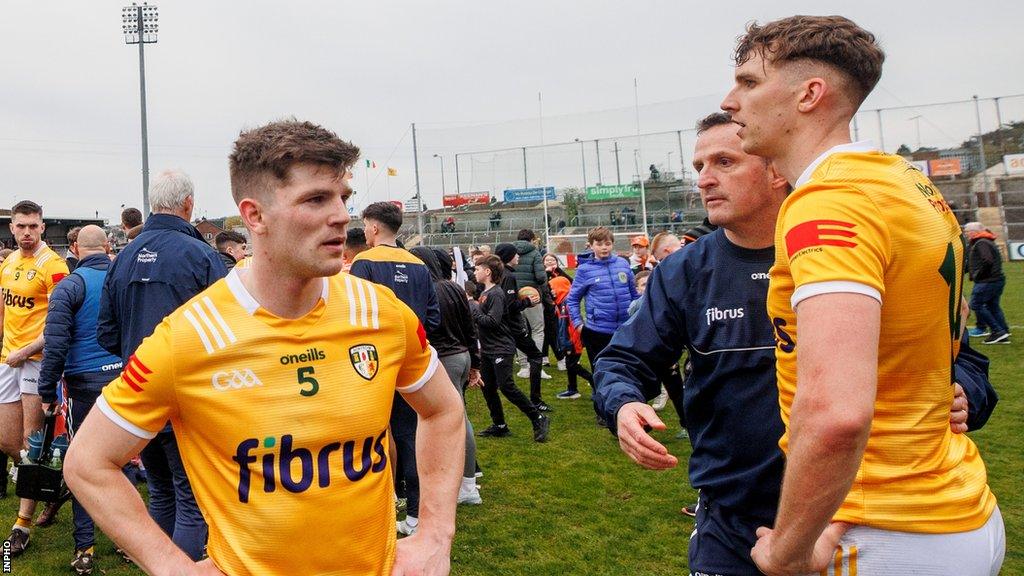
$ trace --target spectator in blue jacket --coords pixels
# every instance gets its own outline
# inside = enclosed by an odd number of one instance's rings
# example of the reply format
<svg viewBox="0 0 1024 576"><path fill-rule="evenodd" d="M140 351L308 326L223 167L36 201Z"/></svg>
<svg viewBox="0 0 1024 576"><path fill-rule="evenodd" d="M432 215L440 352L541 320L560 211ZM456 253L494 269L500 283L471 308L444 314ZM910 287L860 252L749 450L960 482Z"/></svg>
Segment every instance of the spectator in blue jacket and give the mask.
<svg viewBox="0 0 1024 576"><path fill-rule="evenodd" d="M628 310L631 302L639 297L629 262L613 253L614 236L610 230L604 227L595 227L588 232L588 246L594 255L580 254L578 269L566 302L573 325L582 326L581 337L593 370L598 355L606 347L615 331L629 318ZM585 322L581 312L581 303L585 299Z"/></svg>
<svg viewBox="0 0 1024 576"><path fill-rule="evenodd" d="M151 215L146 221L140 234L122 250L109 269L102 293L96 339L104 349L126 361L164 318L195 295L226 275L227 271L217 253L189 223L194 207L194 187L189 177L181 171L168 170L161 173L150 188ZM142 462L147 471L150 515L183 551L196 561L202 557L207 535L207 526L193 496L173 432L169 425L141 451Z"/></svg>
<svg viewBox="0 0 1024 576"><path fill-rule="evenodd" d="M66 384L69 412L67 420L72 439L103 387L117 376L123 366L121 358L102 349L96 339L96 329L103 283L111 263L109 258L110 246L103 230L94 224L82 227L70 249L77 254L78 265L72 273L57 285L50 297L44 331L45 345L39 380L39 394L44 405L51 405L57 402L57 388L62 376ZM94 524L87 512L75 498L72 502L74 522L73 534L75 549L71 565L78 575L92 573L95 538Z"/></svg>

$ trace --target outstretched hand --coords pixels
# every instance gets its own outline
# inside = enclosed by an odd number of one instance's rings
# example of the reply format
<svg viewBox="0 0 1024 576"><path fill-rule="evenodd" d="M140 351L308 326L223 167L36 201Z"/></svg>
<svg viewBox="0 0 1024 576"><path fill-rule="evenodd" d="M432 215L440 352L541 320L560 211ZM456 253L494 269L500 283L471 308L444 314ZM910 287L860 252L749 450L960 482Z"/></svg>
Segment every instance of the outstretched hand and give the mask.
<svg viewBox="0 0 1024 576"><path fill-rule="evenodd" d="M651 406L642 402L630 402L620 408L617 415L617 433L621 450L642 467L653 470L663 470L675 467L678 463L678 459L669 453L667 449L647 433L645 425L657 430L667 429L665 425Z"/></svg>

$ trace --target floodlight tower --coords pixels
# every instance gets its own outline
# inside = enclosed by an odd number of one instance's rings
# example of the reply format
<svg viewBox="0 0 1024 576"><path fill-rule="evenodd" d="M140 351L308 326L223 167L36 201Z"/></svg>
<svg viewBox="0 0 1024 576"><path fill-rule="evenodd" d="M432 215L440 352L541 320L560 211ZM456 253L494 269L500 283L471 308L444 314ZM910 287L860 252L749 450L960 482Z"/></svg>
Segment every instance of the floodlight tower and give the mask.
<svg viewBox="0 0 1024 576"><path fill-rule="evenodd" d="M139 54L142 154L143 200L142 210L144 217L148 217L150 210L148 190L149 183L148 146L146 102L144 45L157 42L158 24L158 14L157 7L144 2L141 6L134 3L130 6L123 7L122 11L123 31L126 45L138 44Z"/></svg>

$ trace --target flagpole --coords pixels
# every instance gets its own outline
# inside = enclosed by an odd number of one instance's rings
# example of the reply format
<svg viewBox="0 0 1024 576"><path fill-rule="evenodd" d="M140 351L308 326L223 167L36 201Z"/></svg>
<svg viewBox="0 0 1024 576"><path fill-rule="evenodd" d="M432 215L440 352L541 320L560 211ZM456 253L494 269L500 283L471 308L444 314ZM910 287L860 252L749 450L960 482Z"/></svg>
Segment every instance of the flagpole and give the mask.
<svg viewBox="0 0 1024 576"><path fill-rule="evenodd" d="M540 147L541 157L541 173L542 175L541 186L543 202L543 215L544 237L545 247L546 251L550 251L549 230L548 202L544 177L543 146L544 142L543 127L543 119L542 96L541 92L538 92L538 115L540 139L541 149Z"/></svg>
<svg viewBox="0 0 1024 576"><path fill-rule="evenodd" d="M424 239L423 234L423 207L421 195L420 180L418 166L418 151L417 147L415 123L412 123L412 133L415 177L416 187L417 211L417 223L419 238L419 242L422 243Z"/></svg>
<svg viewBox="0 0 1024 576"><path fill-rule="evenodd" d="M647 209L645 188L643 175L640 168L642 162L640 121L639 110L638 81L634 78L635 115L636 119L637 149L636 165L640 185L642 216L643 220L642 225L643 233L645 237L649 236L648 232Z"/></svg>

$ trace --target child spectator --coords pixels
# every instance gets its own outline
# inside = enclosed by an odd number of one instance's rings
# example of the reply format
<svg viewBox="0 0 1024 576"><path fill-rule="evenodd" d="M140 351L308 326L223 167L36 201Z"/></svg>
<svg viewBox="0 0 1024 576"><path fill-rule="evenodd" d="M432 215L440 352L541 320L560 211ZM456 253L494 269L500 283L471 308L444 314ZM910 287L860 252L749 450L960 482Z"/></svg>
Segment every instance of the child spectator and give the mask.
<svg viewBox="0 0 1024 576"><path fill-rule="evenodd" d="M489 256L476 265L474 273L477 282L484 285L484 290L479 297L479 303L471 303L472 315L477 324L481 351L481 376L483 380L483 392L493 424L478 434L482 437L505 437L511 434L505 420L499 391L532 421L535 441L544 443L547 439L550 422L515 384L512 375L514 354L516 349L515 341L505 315L506 301L505 289L500 285L505 272L505 267L501 259L496 256Z"/></svg>
<svg viewBox="0 0 1024 576"><path fill-rule="evenodd" d="M651 244L650 251L653 259L658 263L662 262L666 257L680 248L682 244L679 238L674 234L670 232L662 232L654 236Z"/></svg>
<svg viewBox="0 0 1024 576"><path fill-rule="evenodd" d="M638 235L631 239L632 254L629 259L630 269L636 274L644 270L650 270L654 268L656 261L651 256L649 249L649 239L644 235Z"/></svg>
<svg viewBox="0 0 1024 576"><path fill-rule="evenodd" d="M544 307L544 321L545 325L544 342L542 353L546 362L549 348L554 351L557 362L557 368L561 371L566 371L566 365L563 350L557 344L559 320L554 295L550 285L550 280L556 277L565 278L570 283L566 286L571 285L571 280L560 266L560 262L557 256L552 253L547 253L543 258L543 264L548 281L545 285L545 289L542 293L542 303Z"/></svg>
<svg viewBox="0 0 1024 576"><path fill-rule="evenodd" d="M569 314L566 301L571 288L571 283L567 276L555 276L549 282L554 298L557 317L557 336L554 347L564 355L564 364L567 374L567 389L555 395L558 399L571 400L580 398L577 382L577 376L581 377L593 386L592 374L579 364L582 354L583 346L578 328L572 324Z"/></svg>

